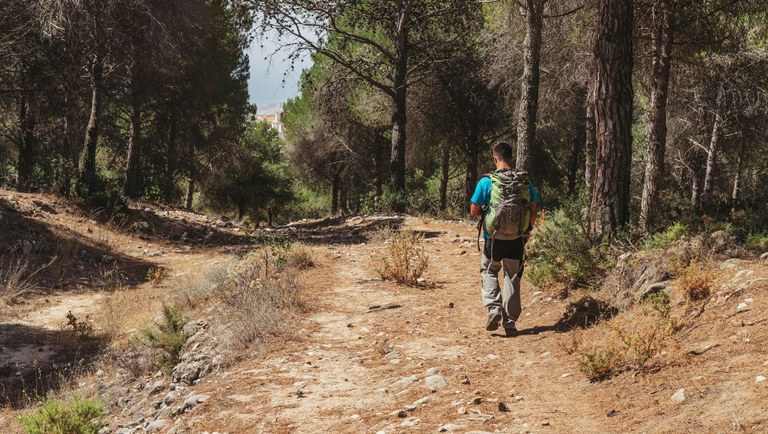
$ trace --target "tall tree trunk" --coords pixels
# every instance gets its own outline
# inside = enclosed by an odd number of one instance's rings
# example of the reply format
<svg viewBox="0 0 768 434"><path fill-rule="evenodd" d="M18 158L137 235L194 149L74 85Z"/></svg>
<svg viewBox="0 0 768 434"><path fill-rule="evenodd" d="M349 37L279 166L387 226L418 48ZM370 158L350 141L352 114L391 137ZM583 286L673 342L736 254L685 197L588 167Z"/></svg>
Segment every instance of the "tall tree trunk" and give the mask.
<svg viewBox="0 0 768 434"><path fill-rule="evenodd" d="M64 86L64 110L63 127L64 131L63 142L63 152L64 160L62 164L62 170L60 186L60 193L65 196L72 194L72 182L77 173L79 153L80 149L78 137L78 119L77 92L74 88L75 79L73 74L66 74ZM69 66L65 68L69 71Z"/></svg>
<svg viewBox="0 0 768 434"><path fill-rule="evenodd" d="M133 89L130 99L130 131L124 183L124 192L128 198L137 198L142 194L141 160L142 151L141 146L141 104L137 92Z"/></svg>
<svg viewBox="0 0 768 434"><path fill-rule="evenodd" d="M719 150L720 140L722 133L722 126L723 120L722 113L724 109L725 90L722 83L718 89L716 100L715 115L712 129L711 138L707 152L706 166L703 185L703 190L701 199L702 203L706 206L710 204L714 187L714 178L716 170L717 161L717 157Z"/></svg>
<svg viewBox="0 0 768 434"><path fill-rule="evenodd" d="M667 105L670 77L672 41L672 16L673 0L656 0L654 7L654 16L656 23L654 39L653 68L653 77L648 120L648 132L649 138L647 148L645 174L641 203L640 220L640 226L646 232L650 232L654 229L655 219L658 212L659 193L664 173L664 163L666 148L667 124Z"/></svg>
<svg viewBox="0 0 768 434"><path fill-rule="evenodd" d="M339 197L339 207L342 215L347 215L349 212L349 187L348 182L342 179L340 186Z"/></svg>
<svg viewBox="0 0 768 434"><path fill-rule="evenodd" d="M193 197L195 189L195 180L191 171L190 171L189 175L187 179L187 186L184 203L184 208L187 210L192 210Z"/></svg>
<svg viewBox="0 0 768 434"><path fill-rule="evenodd" d="M178 133L178 111L175 102L171 101L169 109L169 128L166 149L165 166L163 176L163 186L165 202L170 204L177 203L175 174L176 172L176 156Z"/></svg>
<svg viewBox="0 0 768 434"><path fill-rule="evenodd" d="M691 204L693 209L696 210L700 207L701 202L701 198L702 182L700 174L697 170L692 169L690 170L691 184Z"/></svg>
<svg viewBox="0 0 768 434"><path fill-rule="evenodd" d="M407 81L409 38L409 25L411 4L407 1L397 23L397 55L393 81L393 92L392 96L393 104L390 166L392 193L398 197L393 206L395 212L404 212L406 205L405 177L406 165L405 161L406 155L406 131L407 115L406 111L407 93Z"/></svg>
<svg viewBox="0 0 768 434"><path fill-rule="evenodd" d="M21 191L28 191L31 189L34 166L34 161L36 150L36 139L35 135L36 121L34 102L32 99L34 96L32 92L22 92L19 101L19 121L20 129L19 133L17 170L18 174L18 189Z"/></svg>
<svg viewBox="0 0 768 434"><path fill-rule="evenodd" d="M467 139L466 151L467 150L465 189L465 203L469 204L474 193L475 188L478 181L479 151L479 144L477 140L471 137Z"/></svg>
<svg viewBox="0 0 768 434"><path fill-rule="evenodd" d="M332 200L331 207L331 212L332 216L336 216L338 214L339 206L340 177L338 173L333 176L334 177L332 181L332 187L331 196Z"/></svg>
<svg viewBox="0 0 768 434"><path fill-rule="evenodd" d="M96 160L96 153L99 134L99 127L101 111L101 92L103 77L103 60L101 54L97 52L91 68L90 78L91 84L91 105L89 119L85 133L83 164L80 173L80 179L84 189L81 193L86 195L90 195L94 193L97 187Z"/></svg>
<svg viewBox="0 0 768 434"><path fill-rule="evenodd" d="M390 162L391 183L392 193L400 197L394 202L395 212L404 212L405 208L405 172L406 138L406 93L404 89L401 91L397 91L398 95L392 100L395 106L392 119L393 124L392 131L392 144Z"/></svg>
<svg viewBox="0 0 768 434"><path fill-rule="evenodd" d="M447 210L447 194L450 169L450 146L444 142L442 152L441 172L439 198L439 211L443 213Z"/></svg>
<svg viewBox="0 0 768 434"><path fill-rule="evenodd" d="M518 111L517 134L517 149L516 166L518 170L531 171L532 167L532 153L535 140L540 77L540 59L543 10L544 0L526 0L526 6L523 11L526 19L526 33L524 41L523 71L521 79L521 97Z"/></svg>
<svg viewBox="0 0 768 434"><path fill-rule="evenodd" d="M375 198L380 198L383 194L383 189L385 174L385 162L386 156L384 151L387 147L386 144L382 144L378 137L375 138L374 146L375 146L373 159L374 181L374 186Z"/></svg>
<svg viewBox="0 0 768 434"><path fill-rule="evenodd" d="M579 165L579 159L581 151L581 146L584 141L584 137L576 136L572 141L571 151L568 162L568 194L573 197L576 193Z"/></svg>
<svg viewBox="0 0 768 434"><path fill-rule="evenodd" d="M747 145L743 140L740 145L738 154L737 158L732 191L731 196L731 213L735 212L736 204L738 203L741 186L741 178L742 178L744 158Z"/></svg>
<svg viewBox="0 0 768 434"><path fill-rule="evenodd" d="M586 138L585 143L585 179L587 190L590 196L590 204L591 202L591 196L594 186L595 162L597 145L596 144L595 119L595 93L594 70L587 84L587 96L585 104L585 134Z"/></svg>
<svg viewBox="0 0 768 434"><path fill-rule="evenodd" d="M596 142L597 146L595 180L592 197L591 209L594 214L589 226L590 235L593 240L612 236L617 230L628 222L630 177L632 146L632 119L633 97L632 75L633 55L632 50L633 0L600 0L598 8L599 19L595 49L596 90L595 99Z"/></svg>

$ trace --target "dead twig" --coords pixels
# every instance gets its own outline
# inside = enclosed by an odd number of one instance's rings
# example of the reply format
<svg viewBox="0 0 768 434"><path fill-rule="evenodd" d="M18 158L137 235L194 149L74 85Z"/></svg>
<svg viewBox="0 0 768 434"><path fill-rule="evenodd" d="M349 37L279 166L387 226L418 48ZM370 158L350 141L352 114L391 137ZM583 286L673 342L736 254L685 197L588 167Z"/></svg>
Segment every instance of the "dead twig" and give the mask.
<svg viewBox="0 0 768 434"><path fill-rule="evenodd" d="M402 307L402 305L393 303L390 303L382 305L377 305L369 306L367 312L368 313L381 311L389 309L394 309Z"/></svg>

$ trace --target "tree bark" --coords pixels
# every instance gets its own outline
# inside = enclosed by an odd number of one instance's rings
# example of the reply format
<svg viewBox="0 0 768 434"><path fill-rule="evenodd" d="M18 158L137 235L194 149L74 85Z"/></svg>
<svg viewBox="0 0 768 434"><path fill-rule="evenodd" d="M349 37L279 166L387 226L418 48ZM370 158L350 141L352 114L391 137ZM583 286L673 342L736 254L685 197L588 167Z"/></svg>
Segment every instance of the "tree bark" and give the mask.
<svg viewBox="0 0 768 434"><path fill-rule="evenodd" d="M62 164L62 172L60 190L61 194L68 197L72 194L72 182L77 174L78 163L78 159L81 147L80 146L78 126L78 101L77 92L74 88L75 78L75 73L68 73L71 68L67 65L65 74L64 93L64 113L63 124L64 134L63 138L64 144L64 160Z"/></svg>
<svg viewBox="0 0 768 434"><path fill-rule="evenodd" d="M20 129L19 133L17 170L18 174L18 189L21 191L29 191L32 186L32 177L34 169L34 161L36 146L35 127L36 129L36 119L35 110L32 92L22 92L19 101L19 121Z"/></svg>
<svg viewBox="0 0 768 434"><path fill-rule="evenodd" d="M595 87L594 78L592 75L587 84L587 96L585 106L585 133L586 137L585 144L585 179L587 190L590 196L590 204L594 183L596 148L595 115Z"/></svg>
<svg viewBox="0 0 768 434"><path fill-rule="evenodd" d="M478 172L479 160L479 145L476 140L472 138L468 138L467 143L466 177L465 180L465 203L469 204L474 193L475 188L479 178Z"/></svg>
<svg viewBox="0 0 768 434"><path fill-rule="evenodd" d="M699 209L701 201L701 197L702 183L700 173L696 170L690 169L691 183L691 203L693 210Z"/></svg>
<svg viewBox="0 0 768 434"><path fill-rule="evenodd" d="M339 174L335 174L332 183L332 189L331 194L332 198L331 209L331 214L336 217L339 207L339 198L340 182L340 178Z"/></svg>
<svg viewBox="0 0 768 434"><path fill-rule="evenodd" d="M672 0L656 0L654 7L654 14L657 22L654 37L653 70L653 79L651 92L648 122L648 132L649 140L647 145L645 175L641 202L640 221L640 227L646 232L651 232L654 228L655 220L658 213L659 192L664 174L664 164L666 149L667 123L667 106L671 65L671 53L673 40L672 27Z"/></svg>
<svg viewBox="0 0 768 434"><path fill-rule="evenodd" d="M576 136L572 141L572 145L568 163L568 194L572 196L576 195L577 184L579 164L579 159L581 151L581 144L584 142L583 137Z"/></svg>
<svg viewBox="0 0 768 434"><path fill-rule="evenodd" d="M81 193L86 195L91 195L96 191L97 185L96 162L96 153L99 134L99 129L101 110L101 91L103 79L103 60L101 54L97 52L90 69L91 93L91 105L89 119L85 133L83 164L80 173L80 180L84 189Z"/></svg>
<svg viewBox="0 0 768 434"><path fill-rule="evenodd" d="M705 206L710 204L714 187L714 178L716 170L717 161L717 157L719 150L720 140L722 133L722 128L723 118L722 114L724 107L725 91L722 83L718 89L716 100L715 114L709 146L707 150L707 156L701 201Z"/></svg>
<svg viewBox="0 0 768 434"><path fill-rule="evenodd" d="M731 196L731 213L735 212L736 204L738 203L741 186L741 181L743 170L745 152L747 147L746 143L742 141L739 148L739 152L737 158L732 191Z"/></svg>
<svg viewBox="0 0 768 434"><path fill-rule="evenodd" d="M340 184L339 195L339 207L342 215L344 216L349 213L348 204L349 194L348 196L349 191L349 187L347 182L342 179Z"/></svg>
<svg viewBox="0 0 768 434"><path fill-rule="evenodd" d="M410 2L407 1L399 17L397 25L397 55L393 81L392 97L393 103L391 145L390 168L392 192L397 198L394 203L394 212L404 212L406 204L405 177L406 166L405 162L406 152L406 132L407 114L406 110L407 94L407 83L409 38Z"/></svg>
<svg viewBox="0 0 768 434"><path fill-rule="evenodd" d="M439 210L442 214L447 210L447 194L450 171L450 146L443 144L442 154L441 171L439 198Z"/></svg>
<svg viewBox="0 0 768 434"><path fill-rule="evenodd" d="M185 196L184 207L187 210L192 210L193 197L195 189L195 180L191 172L190 173L187 179L187 187Z"/></svg>
<svg viewBox="0 0 768 434"><path fill-rule="evenodd" d="M401 90L396 91L397 95L393 98L394 110L392 118L393 125L392 130L392 137L390 163L391 185L392 193L400 197L394 202L395 212L404 212L405 208L405 166L406 144L406 93L403 86Z"/></svg>
<svg viewBox="0 0 768 434"><path fill-rule="evenodd" d="M632 146L632 118L633 98L632 75L633 55L632 50L633 0L600 0L598 7L599 20L595 48L595 69L596 73L595 104L596 143L597 147L595 179L592 196L591 209L594 214L589 226L591 239L602 239L614 235L618 229L628 223L630 177Z"/></svg>
<svg viewBox="0 0 768 434"><path fill-rule="evenodd" d="M128 151L126 163L124 184L123 186L125 195L130 198L137 198L142 194L141 159L142 152L141 145L141 103L136 91L133 89L130 99L130 129Z"/></svg>
<svg viewBox="0 0 768 434"><path fill-rule="evenodd" d="M175 103L171 101L169 109L169 122L168 139L166 147L166 152L165 165L163 177L163 186L165 202L170 204L177 203L175 175L176 171L176 148L178 136L178 112Z"/></svg>
<svg viewBox="0 0 768 434"><path fill-rule="evenodd" d="M526 32L523 50L523 71L521 79L521 97L518 111L517 134L517 147L516 166L518 170L530 172L532 168L532 152L535 141L540 77L540 59L543 10L544 0L526 0L526 6L523 11L526 21Z"/></svg>
<svg viewBox="0 0 768 434"><path fill-rule="evenodd" d="M382 142L377 135L374 144L375 148L373 161L374 179L374 190L375 198L379 199L383 194L383 187L385 183L386 171L386 152L387 144Z"/></svg>

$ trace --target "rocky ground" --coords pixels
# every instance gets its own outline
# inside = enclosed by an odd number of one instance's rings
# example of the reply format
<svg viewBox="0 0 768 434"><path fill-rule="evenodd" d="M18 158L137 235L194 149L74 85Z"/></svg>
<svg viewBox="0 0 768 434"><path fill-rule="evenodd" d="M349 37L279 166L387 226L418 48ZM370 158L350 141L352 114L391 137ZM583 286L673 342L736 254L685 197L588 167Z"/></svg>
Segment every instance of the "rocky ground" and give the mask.
<svg viewBox="0 0 768 434"><path fill-rule="evenodd" d="M479 296L479 254L475 248L474 229L469 223L383 216L300 223L279 229L310 246L316 265L299 275L308 311L298 318L290 317L291 334L233 354L221 341L221 333L212 326L216 319L202 314L188 325L189 338L180 363L169 376L159 372L139 375L127 368L86 370L72 388L100 396L108 406L111 425L105 432L231 433L334 432L765 432L768 428L768 327L764 312L768 291L768 266L763 259L725 258L717 263L720 287L674 337L654 370L640 372L626 371L602 382L589 382L569 349L576 333L558 328L570 301L524 283L522 293L524 308L518 337L484 331L485 315ZM231 222L197 217L200 227L222 232L215 246L174 244L141 232L122 232L104 236L123 255L163 267L171 277L157 288L146 282L124 289L133 293L127 301L151 300L154 312L134 319L134 333L143 319L148 324L178 280L233 256L239 239ZM425 280L416 288L381 281L377 273L387 246L377 233L383 225L422 232L430 264ZM82 289L76 293L60 291L48 297L50 307L26 312L20 321L5 320L4 325L21 323L53 331L62 326L49 321L80 302L84 313L104 308L98 291ZM19 430L14 419L20 412L9 410L0 413L0 422L10 433ZM15 350L5 343L2 354L7 359ZM656 282L648 282L637 289L639 294Z"/></svg>

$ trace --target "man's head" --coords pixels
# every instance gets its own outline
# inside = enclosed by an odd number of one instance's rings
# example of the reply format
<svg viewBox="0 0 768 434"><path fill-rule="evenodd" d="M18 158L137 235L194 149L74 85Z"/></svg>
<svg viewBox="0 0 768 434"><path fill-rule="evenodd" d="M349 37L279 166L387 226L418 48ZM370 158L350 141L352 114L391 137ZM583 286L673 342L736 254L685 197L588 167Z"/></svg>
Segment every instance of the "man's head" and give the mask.
<svg viewBox="0 0 768 434"><path fill-rule="evenodd" d="M509 143L505 142L498 142L492 146L491 150L493 159L497 169L507 168L511 168L513 162L514 156L512 147Z"/></svg>

